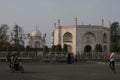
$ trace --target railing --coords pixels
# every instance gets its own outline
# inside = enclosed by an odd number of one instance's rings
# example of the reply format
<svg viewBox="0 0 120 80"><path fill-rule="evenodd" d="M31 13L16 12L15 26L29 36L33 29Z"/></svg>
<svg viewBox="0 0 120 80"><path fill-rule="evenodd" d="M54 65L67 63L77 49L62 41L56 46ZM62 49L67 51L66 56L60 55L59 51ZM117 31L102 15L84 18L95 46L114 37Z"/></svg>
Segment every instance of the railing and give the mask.
<svg viewBox="0 0 120 80"><path fill-rule="evenodd" d="M67 52L63 52L65 53L61 52L51 52L53 53L49 52L45 54L42 53L44 52L36 51L38 52L34 51L26 51L28 52L24 51L20 51L22 52L19 52L19 59L23 60L38 61L45 62L49 62L55 60L53 61L63 62L67 61L67 58L69 53ZM71 58L74 62L74 60L81 61L105 61L109 59L108 54L106 53L78 53L75 55L74 56L71 52ZM1 53L0 51L0 60L5 60L7 55L9 54L9 55L13 53L17 53L15 51L13 52L2 51ZM119 62L120 58L120 54L117 54L117 59Z"/></svg>

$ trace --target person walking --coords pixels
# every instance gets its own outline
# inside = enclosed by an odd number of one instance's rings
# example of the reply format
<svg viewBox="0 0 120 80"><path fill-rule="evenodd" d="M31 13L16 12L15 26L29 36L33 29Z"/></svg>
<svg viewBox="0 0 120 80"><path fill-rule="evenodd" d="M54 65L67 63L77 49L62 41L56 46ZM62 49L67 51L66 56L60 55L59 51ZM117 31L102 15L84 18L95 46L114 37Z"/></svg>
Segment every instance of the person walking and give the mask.
<svg viewBox="0 0 120 80"><path fill-rule="evenodd" d="M110 61L109 65L111 70L115 73L116 73L115 68L116 55L113 51L110 56Z"/></svg>

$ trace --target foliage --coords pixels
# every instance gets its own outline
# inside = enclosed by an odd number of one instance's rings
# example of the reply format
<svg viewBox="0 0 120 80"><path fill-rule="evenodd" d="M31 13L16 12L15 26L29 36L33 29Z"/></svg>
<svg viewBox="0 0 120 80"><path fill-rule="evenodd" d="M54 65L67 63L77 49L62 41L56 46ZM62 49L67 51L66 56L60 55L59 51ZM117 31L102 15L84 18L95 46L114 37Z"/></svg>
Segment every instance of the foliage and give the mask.
<svg viewBox="0 0 120 80"><path fill-rule="evenodd" d="M118 42L118 40L120 33L120 26L118 22L115 22L111 24L110 29L111 38L111 42Z"/></svg>
<svg viewBox="0 0 120 80"><path fill-rule="evenodd" d="M119 49L116 45L118 44L115 43L111 43L110 48L110 52L118 52L119 50Z"/></svg>
<svg viewBox="0 0 120 80"><path fill-rule="evenodd" d="M94 51L97 52L102 52L102 46L100 44L96 44L95 47Z"/></svg>
<svg viewBox="0 0 120 80"><path fill-rule="evenodd" d="M12 41L14 41L13 47L14 46L15 47L19 47L24 46L24 42L23 37L24 39L23 31L22 27L21 27L16 24L14 27L12 34L11 32Z"/></svg>
<svg viewBox="0 0 120 80"><path fill-rule="evenodd" d="M62 48L60 44L58 44L55 49L55 52L56 50L57 54L61 54L59 53L62 52Z"/></svg>
<svg viewBox="0 0 120 80"><path fill-rule="evenodd" d="M44 46L43 49L43 54L46 54L50 51L49 50L48 46Z"/></svg>
<svg viewBox="0 0 120 80"><path fill-rule="evenodd" d="M6 47L10 46L9 40L8 31L9 28L6 24L2 24L0 28L0 47Z"/></svg>
<svg viewBox="0 0 120 80"><path fill-rule="evenodd" d="M110 35L111 33L110 38L111 38L110 43L110 51L112 51L116 52L120 51L120 47L119 49L120 45L119 46L120 42L120 26L118 22L113 22L110 27Z"/></svg>
<svg viewBox="0 0 120 80"><path fill-rule="evenodd" d="M63 47L63 53L66 54L67 54L68 50L68 48L67 44L64 44Z"/></svg>
<svg viewBox="0 0 120 80"><path fill-rule="evenodd" d="M68 47L67 44L64 44L63 47L63 51L67 52L68 51Z"/></svg>
<svg viewBox="0 0 120 80"><path fill-rule="evenodd" d="M55 52L56 46L54 45L53 44L50 50L51 54L54 54Z"/></svg>

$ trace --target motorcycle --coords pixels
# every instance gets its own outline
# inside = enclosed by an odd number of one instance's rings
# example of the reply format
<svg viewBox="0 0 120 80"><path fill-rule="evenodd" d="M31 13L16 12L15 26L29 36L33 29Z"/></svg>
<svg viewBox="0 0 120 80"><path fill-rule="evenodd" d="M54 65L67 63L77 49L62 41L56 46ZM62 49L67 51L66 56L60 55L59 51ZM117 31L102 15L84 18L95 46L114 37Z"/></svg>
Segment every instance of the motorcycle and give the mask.
<svg viewBox="0 0 120 80"><path fill-rule="evenodd" d="M17 72L18 71L22 73L24 72L24 69L21 63L21 62L14 64L10 63L9 66L11 71L13 72Z"/></svg>

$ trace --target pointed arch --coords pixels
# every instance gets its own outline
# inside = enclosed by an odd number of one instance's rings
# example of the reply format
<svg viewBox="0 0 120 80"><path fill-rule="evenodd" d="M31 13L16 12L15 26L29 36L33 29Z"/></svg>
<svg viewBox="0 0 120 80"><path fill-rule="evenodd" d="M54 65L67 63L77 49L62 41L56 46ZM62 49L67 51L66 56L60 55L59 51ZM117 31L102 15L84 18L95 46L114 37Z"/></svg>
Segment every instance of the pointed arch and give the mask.
<svg viewBox="0 0 120 80"><path fill-rule="evenodd" d="M103 43L107 43L107 34L105 32L103 35Z"/></svg>
<svg viewBox="0 0 120 80"><path fill-rule="evenodd" d="M91 51L92 53L92 47L90 45L86 45L84 48L84 52L90 53Z"/></svg>
<svg viewBox="0 0 120 80"><path fill-rule="evenodd" d="M38 41L34 42L35 49L36 48L40 48L40 43L41 42Z"/></svg>
<svg viewBox="0 0 120 80"><path fill-rule="evenodd" d="M96 42L96 35L95 37L94 33L90 32L88 32L84 34L82 38L83 38L84 45L85 44L91 44L95 42Z"/></svg>
<svg viewBox="0 0 120 80"><path fill-rule="evenodd" d="M71 45L67 45L68 49L68 52L72 52L72 46Z"/></svg>
<svg viewBox="0 0 120 80"><path fill-rule="evenodd" d="M72 37L73 37L71 33L70 32L66 32L63 36L63 42L72 42Z"/></svg>
<svg viewBox="0 0 120 80"><path fill-rule="evenodd" d="M105 44L103 47L103 52L107 52L107 46Z"/></svg>

